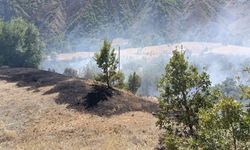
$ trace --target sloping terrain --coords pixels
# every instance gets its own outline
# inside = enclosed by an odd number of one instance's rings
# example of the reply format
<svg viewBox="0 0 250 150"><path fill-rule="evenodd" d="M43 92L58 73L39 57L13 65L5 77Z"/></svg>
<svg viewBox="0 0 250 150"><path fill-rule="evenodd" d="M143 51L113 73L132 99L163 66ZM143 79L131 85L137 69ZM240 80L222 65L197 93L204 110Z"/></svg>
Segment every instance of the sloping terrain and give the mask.
<svg viewBox="0 0 250 150"><path fill-rule="evenodd" d="M110 150L123 149L153 149L157 144L159 131L155 126L156 119L151 113L157 110L157 103L137 97L129 93L115 89L108 89L103 85L79 79L72 79L59 74L43 71L33 69L17 68L10 69L6 68L0 68L0 149L94 149Z"/></svg>
<svg viewBox="0 0 250 150"><path fill-rule="evenodd" d="M71 43L71 50L79 49L79 43L81 48L89 48L94 47L93 42L97 43L97 41L106 37L111 39L116 38L121 38L130 39L130 46L142 46L156 44L162 44L171 42L188 41L197 41L224 42L232 44L238 44L249 45L250 32L248 26L250 19L249 12L250 1L244 0L140 0L136 1L130 0L84 0L18 0L0 0L0 16L7 20L12 17L20 16L36 24L39 28L46 42L51 46L65 46L60 40L68 39L66 43Z"/></svg>

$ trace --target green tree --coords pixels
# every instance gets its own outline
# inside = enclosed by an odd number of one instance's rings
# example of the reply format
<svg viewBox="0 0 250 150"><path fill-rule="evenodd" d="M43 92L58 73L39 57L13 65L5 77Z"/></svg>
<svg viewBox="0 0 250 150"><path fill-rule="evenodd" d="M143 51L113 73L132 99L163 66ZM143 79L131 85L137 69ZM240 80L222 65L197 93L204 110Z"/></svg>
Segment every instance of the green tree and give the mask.
<svg viewBox="0 0 250 150"><path fill-rule="evenodd" d="M165 72L160 81L158 87L160 94L159 102L160 106L160 109L157 115L158 119L157 125L161 128L166 129L167 134L176 134L176 129L181 124L185 126L182 132L187 132L187 134L192 136L195 135L195 129L197 129L198 123L198 113L201 108L208 108L212 107L213 102L217 97L213 95L210 90L210 82L208 74L204 71L199 73L197 68L189 64L185 58L184 53L177 50L173 50L173 55L168 64L166 65ZM181 128L177 129L181 131Z"/></svg>
<svg viewBox="0 0 250 150"><path fill-rule="evenodd" d="M0 58L0 65L4 65L12 67L33 67L37 68L39 65L42 59L42 53L44 46L44 45L40 37L38 29L32 24L29 23L25 21L21 18L18 18L14 19L10 20L12 21L6 22L0 21L0 47L1 51Z"/></svg>
<svg viewBox="0 0 250 150"><path fill-rule="evenodd" d="M117 70L118 59L116 58L115 49L112 49L111 44L112 43L107 40L104 40L103 45L100 51L100 52L95 53L95 54L94 58L99 68L103 70L102 71L103 73L99 75L99 79L104 82L110 87L112 82L113 82L112 79L116 74L117 73L116 68Z"/></svg>
<svg viewBox="0 0 250 150"><path fill-rule="evenodd" d="M136 74L136 72L134 72L134 73L129 75L128 84L128 90L132 92L134 95L136 93L141 85L141 80L140 76Z"/></svg>
<svg viewBox="0 0 250 150"><path fill-rule="evenodd" d="M250 148L248 143L250 139L250 118L239 102L236 101L231 98L226 98L222 100L212 108L208 110L201 110L199 114L199 127L197 147L204 149L211 150L228 150L232 149L237 150Z"/></svg>

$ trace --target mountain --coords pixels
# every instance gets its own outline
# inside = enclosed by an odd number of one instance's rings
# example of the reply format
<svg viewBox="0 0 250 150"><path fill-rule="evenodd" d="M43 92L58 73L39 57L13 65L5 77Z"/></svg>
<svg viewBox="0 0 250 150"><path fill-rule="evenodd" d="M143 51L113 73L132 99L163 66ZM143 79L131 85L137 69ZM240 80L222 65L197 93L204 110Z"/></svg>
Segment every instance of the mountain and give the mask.
<svg viewBox="0 0 250 150"><path fill-rule="evenodd" d="M250 30L247 27L250 21L249 11L250 1L246 0L136 0L80 0L0 0L0 16L7 20L13 17L20 16L32 22L39 27L46 42L50 45L56 47L55 43L60 43L61 39L65 43L70 43L72 49L84 49L90 48L93 43L106 37L111 39L120 38L129 39L130 46L140 46L167 43L179 41L205 41L249 45Z"/></svg>

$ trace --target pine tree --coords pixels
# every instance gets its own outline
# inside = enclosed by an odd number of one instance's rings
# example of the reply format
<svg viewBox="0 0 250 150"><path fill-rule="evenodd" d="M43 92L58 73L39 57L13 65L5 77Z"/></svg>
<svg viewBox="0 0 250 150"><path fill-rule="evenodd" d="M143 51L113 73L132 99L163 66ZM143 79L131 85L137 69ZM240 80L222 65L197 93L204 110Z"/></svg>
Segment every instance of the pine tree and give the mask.
<svg viewBox="0 0 250 150"><path fill-rule="evenodd" d="M128 90L130 91L134 94L135 94L141 85L141 80L140 76L137 75L135 71L134 73L129 76L128 83Z"/></svg>
<svg viewBox="0 0 250 150"><path fill-rule="evenodd" d="M104 40L103 45L100 51L95 54L94 58L99 68L102 69L102 73L99 77L100 80L106 83L108 87L111 87L112 79L116 74L118 72L116 72L118 61L117 57L116 59L115 49L112 49L111 44L112 43L107 40Z"/></svg>

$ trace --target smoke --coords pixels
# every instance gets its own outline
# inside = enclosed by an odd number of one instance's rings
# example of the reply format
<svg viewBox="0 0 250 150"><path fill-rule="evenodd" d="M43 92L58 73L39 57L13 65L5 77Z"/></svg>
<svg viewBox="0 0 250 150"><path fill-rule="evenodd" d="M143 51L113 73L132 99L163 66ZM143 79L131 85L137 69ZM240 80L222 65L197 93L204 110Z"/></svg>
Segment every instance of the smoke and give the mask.
<svg viewBox="0 0 250 150"><path fill-rule="evenodd" d="M79 8L72 11L77 13L77 10L90 11L91 17L95 18L92 23L90 18L85 18L85 20L79 19L65 31L65 41L66 45L60 47L60 52L63 48L63 51L96 51L100 46L101 41L105 38L112 40L119 38L125 39L129 42L125 45L121 45L121 48L138 47L142 47L154 45L178 43L183 41L210 42L218 42L226 44L231 44L245 46L250 46L250 30L248 26L250 22L250 9L249 11L250 1L246 0L230 0L226 1L216 0L189 0L168 1L140 0L132 3L137 3L133 5L130 2L123 3L118 1L111 9L106 11L107 8L100 8L101 15L99 11L90 9L96 5L99 6L98 1L80 3L75 7ZM102 5L109 6L109 3L104 1ZM87 14L82 16L83 17L89 16ZM111 15L112 11L116 11ZM107 19L111 21L104 21Z"/></svg>
<svg viewBox="0 0 250 150"><path fill-rule="evenodd" d="M158 94L157 85L161 76L165 70L165 66L168 62L172 55L171 51L177 47L182 48L186 51L186 57L191 64L197 66L201 71L204 67L209 75L213 85L219 84L228 78L235 78L240 77L242 81L246 81L249 77L242 71L246 66L250 66L250 53L248 53L250 48L247 48L243 51L236 51L243 47L234 47L226 46L222 44L206 43L194 43L182 43L170 45L166 45L151 47L139 48L127 49L121 50L121 69L125 74L127 78L131 73L136 72L142 77L142 85L139 90L138 94L146 96L157 96ZM83 76L88 65L91 64L91 68L94 70L98 70L93 58L94 52L86 52L77 54L77 53L68 54L60 55L56 58L48 60L43 63L43 69L48 70L48 68L57 70L55 72L63 73L64 69L69 67L78 70L79 76ZM80 57L74 57L74 54Z"/></svg>
<svg viewBox="0 0 250 150"><path fill-rule="evenodd" d="M116 31L117 27L112 23L105 25L92 36L79 36L78 28L67 35L72 51L82 51L89 52L88 56L80 54L67 60L59 58L48 59L42 63L42 68L47 70L49 68L54 69L61 74L65 68L70 67L75 69L82 74L84 69L89 63L94 64L93 53L100 48L103 39L106 38L113 40L113 46L117 49L119 45L123 50L121 52L121 70L125 73L126 77L135 71L142 77L142 85L139 90L139 94L148 96L151 95L158 96L157 84L164 71L165 66L168 62L171 56L171 51L177 46L183 45L186 50L187 57L190 63L196 65L201 70L204 66L210 76L213 86L220 83L229 77L241 77L242 81L246 81L248 77L243 72L243 68L250 65L250 48L246 48L250 45L250 30L248 26L250 22L250 1L244 0L222 2L216 1L195 1L188 2L182 2L186 5L186 9L181 9L173 7L165 12L159 8L155 1L148 1L137 17L132 19L132 24L121 31ZM163 46L147 47L151 45L161 45L168 44ZM180 43L187 40L187 43Z"/></svg>

